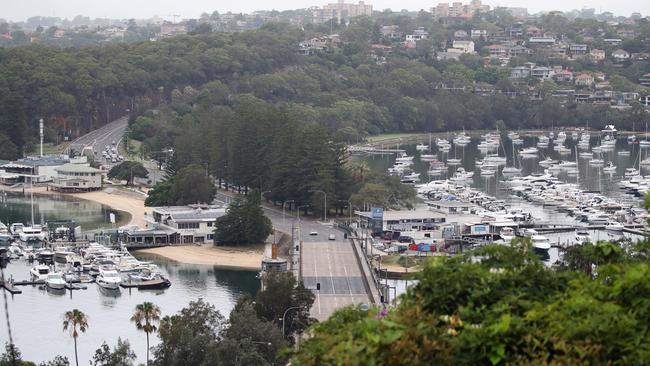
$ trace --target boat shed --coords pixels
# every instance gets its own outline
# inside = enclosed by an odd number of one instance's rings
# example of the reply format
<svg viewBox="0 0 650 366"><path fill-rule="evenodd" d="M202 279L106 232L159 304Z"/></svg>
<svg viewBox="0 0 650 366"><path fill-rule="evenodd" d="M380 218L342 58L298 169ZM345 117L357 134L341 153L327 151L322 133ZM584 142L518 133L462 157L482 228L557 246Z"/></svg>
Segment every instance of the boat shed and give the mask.
<svg viewBox="0 0 650 366"><path fill-rule="evenodd" d="M178 244L179 240L179 235L176 230L175 230L162 226L150 229L142 229L127 231L125 234L125 244L127 248L151 247L168 245L173 244Z"/></svg>

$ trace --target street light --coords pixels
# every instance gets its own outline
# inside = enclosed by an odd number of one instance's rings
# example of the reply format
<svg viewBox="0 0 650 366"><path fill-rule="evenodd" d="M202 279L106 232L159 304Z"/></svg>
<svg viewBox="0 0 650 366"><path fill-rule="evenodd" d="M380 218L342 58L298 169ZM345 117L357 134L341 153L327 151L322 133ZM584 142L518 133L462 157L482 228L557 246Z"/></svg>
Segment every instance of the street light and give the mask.
<svg viewBox="0 0 650 366"><path fill-rule="evenodd" d="M283 202L282 209L283 225L285 224L285 204L289 202L294 202L294 201L292 198L291 200L287 200Z"/></svg>
<svg viewBox="0 0 650 366"><path fill-rule="evenodd" d="M294 309L298 309L302 308L299 306L295 306L297 307L291 307L285 310L283 315L281 319L282 321L282 329L283 337L286 336L285 333L285 319L286 315L290 310Z"/></svg>
<svg viewBox="0 0 650 366"><path fill-rule="evenodd" d="M267 193L271 193L271 191L269 190L265 191L264 191L260 193L260 202L263 201L264 197L264 194Z"/></svg>
<svg viewBox="0 0 650 366"><path fill-rule="evenodd" d="M309 207L309 205L301 205L296 208L297 210L297 220L300 221L300 209L303 208Z"/></svg>
<svg viewBox="0 0 650 366"><path fill-rule="evenodd" d="M325 191L321 190L313 190L309 192L322 193L323 193L324 197L324 221L327 221L327 195Z"/></svg>

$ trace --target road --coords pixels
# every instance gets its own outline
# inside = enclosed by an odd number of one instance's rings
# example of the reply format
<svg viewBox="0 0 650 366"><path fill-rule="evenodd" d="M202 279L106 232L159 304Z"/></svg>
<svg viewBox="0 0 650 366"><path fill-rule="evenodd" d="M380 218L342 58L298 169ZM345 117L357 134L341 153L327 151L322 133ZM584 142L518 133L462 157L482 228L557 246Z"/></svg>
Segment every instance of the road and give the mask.
<svg viewBox="0 0 650 366"><path fill-rule="evenodd" d="M302 277L304 285L308 288L313 289L316 296L310 315L319 320L325 320L337 309L352 304L369 303L369 298L364 285L361 269L360 269L350 240L344 239L342 231L327 224L307 218L298 218L287 211L284 216L281 209L263 207L266 215L270 218L275 228L291 234L293 224L299 226L301 234L302 246ZM231 198L222 193L217 193L217 199L224 202L229 202ZM329 234L335 234L336 240L328 240ZM320 290L316 292L317 283L320 283Z"/></svg>
<svg viewBox="0 0 650 366"><path fill-rule="evenodd" d="M119 145L122 143L124 135L128 125L128 117L124 116L103 126L102 127L76 139L64 150L64 153L69 154L71 150L81 152L86 149L90 149L94 154L96 160L100 162L109 170L113 164L110 160L102 158L102 153L107 145L110 146L114 141L119 152Z"/></svg>

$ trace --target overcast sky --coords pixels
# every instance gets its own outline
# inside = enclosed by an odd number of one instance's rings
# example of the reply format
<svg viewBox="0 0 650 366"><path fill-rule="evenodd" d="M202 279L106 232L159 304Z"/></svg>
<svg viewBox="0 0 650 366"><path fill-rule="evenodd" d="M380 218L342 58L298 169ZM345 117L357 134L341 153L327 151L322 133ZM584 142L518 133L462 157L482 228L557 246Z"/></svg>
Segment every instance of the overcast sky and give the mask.
<svg viewBox="0 0 650 366"><path fill-rule="evenodd" d="M3 0L4 4L0 17L8 20L19 21L35 15L70 18L80 14L93 18L104 17L116 19L139 18L148 18L154 15L180 14L182 18L196 18L203 12L219 11L248 12L255 10L282 10L304 8L336 1L328 0L279 0L275 1L261 0L216 1L212 0L46 0ZM628 16L633 12L640 12L645 16L650 14L650 0L494 0L483 0L491 6L508 6L527 7L530 12L579 9L586 7L593 7L598 11L610 11L618 15ZM434 5L447 0L367 0L366 2L373 5L375 10L389 9L400 10L404 8L411 10L428 9ZM463 0L464 4L470 0ZM359 0L346 0L355 2Z"/></svg>

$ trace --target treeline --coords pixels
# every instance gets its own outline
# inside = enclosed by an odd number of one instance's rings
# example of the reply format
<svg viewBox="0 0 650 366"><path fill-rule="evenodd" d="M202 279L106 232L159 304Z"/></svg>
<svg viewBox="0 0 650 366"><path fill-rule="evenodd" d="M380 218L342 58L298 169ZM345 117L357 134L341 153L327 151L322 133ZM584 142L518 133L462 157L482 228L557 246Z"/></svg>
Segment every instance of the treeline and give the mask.
<svg viewBox="0 0 650 366"><path fill-rule="evenodd" d="M433 55L433 43L424 42L411 51L399 47L382 63L370 53L369 43L376 41L380 24L405 22L400 15L380 17L377 21L369 18L355 18L349 26L339 29L343 43L341 47L312 56L298 56L298 42L318 33L318 27L298 29L287 24L268 24L256 31L186 35L160 41L70 49L34 45L0 49L0 158L12 158L22 154L37 138L38 118L44 118L46 127L46 141L59 142L98 127L109 121L126 114L136 116L165 102L180 114L187 114L196 104L233 105L241 94L250 94L273 105L302 124L317 124L330 134L342 136L346 141L355 141L368 135L385 132L438 131L464 128L469 129L492 128L497 120L502 120L511 128L534 128L555 125L590 125L596 127L613 120L625 128L641 118L642 107L616 111L607 107L562 102L551 97L552 84L543 89L542 100L529 100L528 85L512 85L506 68L485 67L479 56L465 56L458 62L437 61ZM634 75L647 71L647 64L636 63L624 69L634 69ZM474 92L488 84L498 93L482 96ZM133 129L136 134L149 127L135 124ZM413 24L427 21L425 16L416 18ZM625 86L630 81L622 78L618 84ZM518 97L509 97L514 92L520 93ZM452 30L444 28L444 35Z"/></svg>
<svg viewBox="0 0 650 366"><path fill-rule="evenodd" d="M301 37L299 29L279 26L242 33L224 33L178 37L155 42L144 42L133 44L117 44L75 49L62 49L40 45L34 45L0 49L0 158L14 158L22 154L38 137L38 120L43 117L46 127L46 141L59 142L96 128L127 113L138 113L170 98L173 89L191 85L201 85L209 81L224 78L235 80L249 74L267 73L296 62L295 45Z"/></svg>
<svg viewBox="0 0 650 366"><path fill-rule="evenodd" d="M227 106L214 102L221 94L207 88L196 97L199 102L192 104L193 111L182 115L172 109L165 109L137 118L133 124L133 134L144 141L143 145L154 151L173 147L173 154L158 155L161 162L165 163L168 176L167 181L157 184L149 194L148 205L185 204L198 200L209 202L212 196L208 193L204 200L191 195L191 200L178 199L174 191L196 191L205 185L197 179L191 180L183 179L190 167L195 171L201 166L204 175L220 185L234 186L243 193L253 189L264 194L265 199L280 203L291 201L287 207L307 206L315 212L323 212L325 202L322 192L327 193L327 209L342 212L349 207L349 198L358 191L369 193L358 198L355 205L361 208L361 201L380 188L390 193L391 201L384 205L384 201L367 199L369 203L389 208L402 204L408 205L414 197L413 190L401 185L398 181L371 174L367 168L347 161L347 154L341 139L316 122L303 118L298 113L248 95L232 96Z"/></svg>

